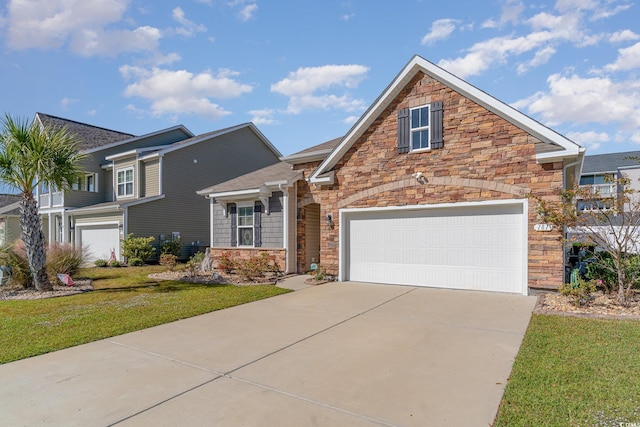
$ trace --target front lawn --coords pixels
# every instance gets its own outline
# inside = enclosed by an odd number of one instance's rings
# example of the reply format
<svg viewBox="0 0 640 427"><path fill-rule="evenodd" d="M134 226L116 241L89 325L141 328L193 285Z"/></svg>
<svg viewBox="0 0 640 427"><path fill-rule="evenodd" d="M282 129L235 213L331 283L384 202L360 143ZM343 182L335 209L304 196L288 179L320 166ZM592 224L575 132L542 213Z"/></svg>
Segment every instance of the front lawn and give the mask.
<svg viewBox="0 0 640 427"><path fill-rule="evenodd" d="M77 295L49 299L0 301L0 363L5 363L166 323L282 294L290 291L271 285L237 286L231 285L208 285L170 281L159 282L148 278L148 274L163 271L164 267L147 266L122 268L91 268L81 270L75 277L93 278L94 291Z"/></svg>
<svg viewBox="0 0 640 427"><path fill-rule="evenodd" d="M542 315L534 315L514 364L511 376L494 426L618 426L627 423L640 425L640 321L590 319Z"/></svg>

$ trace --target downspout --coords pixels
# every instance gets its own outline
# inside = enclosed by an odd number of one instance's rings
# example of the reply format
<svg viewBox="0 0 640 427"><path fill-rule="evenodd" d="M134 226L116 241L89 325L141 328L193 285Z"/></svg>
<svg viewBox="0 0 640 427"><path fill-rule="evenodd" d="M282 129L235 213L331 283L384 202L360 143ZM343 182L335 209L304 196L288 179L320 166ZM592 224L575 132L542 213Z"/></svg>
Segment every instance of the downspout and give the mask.
<svg viewBox="0 0 640 427"><path fill-rule="evenodd" d="M285 252L285 272L287 275L290 271L288 240L289 238L289 188L280 183L278 188L282 191L283 195L284 216L283 220L283 244Z"/></svg>
<svg viewBox="0 0 640 427"><path fill-rule="evenodd" d="M210 201L210 240L209 247L213 249L214 237L214 198L209 197Z"/></svg>

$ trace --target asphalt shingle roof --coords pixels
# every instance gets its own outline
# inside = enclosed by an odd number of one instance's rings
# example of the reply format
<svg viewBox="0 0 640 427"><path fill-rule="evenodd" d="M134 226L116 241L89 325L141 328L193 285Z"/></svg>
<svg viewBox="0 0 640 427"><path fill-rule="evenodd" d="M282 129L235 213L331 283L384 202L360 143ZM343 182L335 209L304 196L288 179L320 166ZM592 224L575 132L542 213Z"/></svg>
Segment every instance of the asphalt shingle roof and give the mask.
<svg viewBox="0 0 640 427"><path fill-rule="evenodd" d="M76 135L80 141L78 147L81 151L99 147L128 139L134 138L135 135L99 127L71 120L49 115L41 113L37 113L38 118L44 126L50 126L56 129L66 127L68 131Z"/></svg>
<svg viewBox="0 0 640 427"><path fill-rule="evenodd" d="M640 161L632 158L633 157L640 158L640 151L631 151L627 152L613 153L594 155L589 155L585 156L582 170L582 174L596 173L601 172L612 172L621 167L636 166L640 167Z"/></svg>
<svg viewBox="0 0 640 427"><path fill-rule="evenodd" d="M301 173L292 169L292 165L285 162L280 162L238 177L207 188L199 191L197 193L205 194L229 192L250 189L258 188L268 182L287 181Z"/></svg>

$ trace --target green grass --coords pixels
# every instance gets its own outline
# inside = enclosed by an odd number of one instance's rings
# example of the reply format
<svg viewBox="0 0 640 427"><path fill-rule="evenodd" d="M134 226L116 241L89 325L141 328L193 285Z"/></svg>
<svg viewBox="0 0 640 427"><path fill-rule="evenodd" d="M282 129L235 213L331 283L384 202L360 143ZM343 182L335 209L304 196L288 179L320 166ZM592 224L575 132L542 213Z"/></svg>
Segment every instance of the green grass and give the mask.
<svg viewBox="0 0 640 427"><path fill-rule="evenodd" d="M622 423L640 423L640 321L586 319L556 316L534 315L514 364L511 376L494 426L618 426Z"/></svg>
<svg viewBox="0 0 640 427"><path fill-rule="evenodd" d="M95 268L83 269L75 278L85 277L93 279L94 291L78 295L38 300L20 300L0 301L0 363L5 363L162 324L189 317L278 295L290 291L270 285L246 286L196 284L173 281L158 282L147 277L152 272L164 271L164 267L147 266L122 268Z"/></svg>

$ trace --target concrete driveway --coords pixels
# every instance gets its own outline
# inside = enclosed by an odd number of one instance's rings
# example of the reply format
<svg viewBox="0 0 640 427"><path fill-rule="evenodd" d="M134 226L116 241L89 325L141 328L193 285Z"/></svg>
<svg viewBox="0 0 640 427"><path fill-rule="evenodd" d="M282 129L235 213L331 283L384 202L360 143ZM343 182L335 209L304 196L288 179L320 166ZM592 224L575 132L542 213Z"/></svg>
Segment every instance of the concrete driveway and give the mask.
<svg viewBox="0 0 640 427"><path fill-rule="evenodd" d="M0 366L0 425L121 426L369 426L373 425L394 426L487 426L492 422L535 303L535 298L516 295L356 283L329 283L260 301Z"/></svg>

